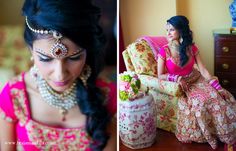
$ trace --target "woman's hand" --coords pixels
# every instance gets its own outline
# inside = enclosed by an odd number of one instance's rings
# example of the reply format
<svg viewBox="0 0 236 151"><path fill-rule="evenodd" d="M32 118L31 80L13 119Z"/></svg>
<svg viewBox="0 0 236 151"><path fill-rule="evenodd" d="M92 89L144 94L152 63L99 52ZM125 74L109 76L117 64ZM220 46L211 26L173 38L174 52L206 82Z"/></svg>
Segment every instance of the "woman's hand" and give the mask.
<svg viewBox="0 0 236 151"><path fill-rule="evenodd" d="M166 80L167 76L166 74L162 74L157 77L161 80Z"/></svg>
<svg viewBox="0 0 236 151"><path fill-rule="evenodd" d="M179 83L181 87L184 92L188 90L189 86L189 85L185 80L185 79L180 76L181 77L179 77L177 82Z"/></svg>
<svg viewBox="0 0 236 151"><path fill-rule="evenodd" d="M219 90L218 91L218 92L222 98L226 100L230 99L230 98L226 90L225 89L221 89Z"/></svg>

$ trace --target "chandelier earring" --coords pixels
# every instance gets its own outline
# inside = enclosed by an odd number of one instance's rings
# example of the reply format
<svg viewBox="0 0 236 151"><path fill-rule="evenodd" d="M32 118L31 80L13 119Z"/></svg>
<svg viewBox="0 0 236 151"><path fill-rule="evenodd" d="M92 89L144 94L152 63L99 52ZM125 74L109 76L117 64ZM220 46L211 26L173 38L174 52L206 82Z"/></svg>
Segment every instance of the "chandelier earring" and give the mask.
<svg viewBox="0 0 236 151"><path fill-rule="evenodd" d="M31 76L34 80L38 78L39 76L39 71L35 64L30 68L30 74Z"/></svg>
<svg viewBox="0 0 236 151"><path fill-rule="evenodd" d="M87 87L87 81L90 76L92 71L91 72L91 67L89 65L85 65L82 72L81 73L79 77L81 80L84 86Z"/></svg>

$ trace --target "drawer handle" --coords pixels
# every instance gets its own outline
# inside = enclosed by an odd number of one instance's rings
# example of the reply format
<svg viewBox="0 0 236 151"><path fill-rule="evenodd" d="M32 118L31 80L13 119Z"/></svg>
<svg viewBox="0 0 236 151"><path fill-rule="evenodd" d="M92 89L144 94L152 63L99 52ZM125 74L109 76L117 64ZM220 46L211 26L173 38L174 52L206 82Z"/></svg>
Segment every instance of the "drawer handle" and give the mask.
<svg viewBox="0 0 236 151"><path fill-rule="evenodd" d="M225 79L226 80L222 80L222 84L224 85L228 85L229 83L229 81Z"/></svg>
<svg viewBox="0 0 236 151"><path fill-rule="evenodd" d="M222 47L223 52L227 53L228 51L229 53L229 48L224 46L225 47Z"/></svg>
<svg viewBox="0 0 236 151"><path fill-rule="evenodd" d="M229 65L225 63L223 65L222 63L222 68L225 69L229 69Z"/></svg>

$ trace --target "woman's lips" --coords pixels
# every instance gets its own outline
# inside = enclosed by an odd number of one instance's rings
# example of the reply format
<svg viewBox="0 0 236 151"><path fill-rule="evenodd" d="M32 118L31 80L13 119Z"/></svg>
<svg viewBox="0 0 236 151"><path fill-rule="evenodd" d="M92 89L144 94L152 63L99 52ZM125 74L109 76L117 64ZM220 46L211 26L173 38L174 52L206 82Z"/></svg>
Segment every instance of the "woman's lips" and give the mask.
<svg viewBox="0 0 236 151"><path fill-rule="evenodd" d="M61 87L66 86L69 82L69 80L65 81L53 81L53 82L56 86Z"/></svg>

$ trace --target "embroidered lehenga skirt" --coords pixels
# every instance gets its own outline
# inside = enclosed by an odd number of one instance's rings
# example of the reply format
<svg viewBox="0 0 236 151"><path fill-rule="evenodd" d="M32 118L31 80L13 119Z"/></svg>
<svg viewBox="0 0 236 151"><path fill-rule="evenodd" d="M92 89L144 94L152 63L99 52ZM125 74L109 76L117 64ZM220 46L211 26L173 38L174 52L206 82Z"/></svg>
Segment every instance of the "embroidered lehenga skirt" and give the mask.
<svg viewBox="0 0 236 151"><path fill-rule="evenodd" d="M230 99L223 99L220 95L200 74L196 72L187 78L187 79L192 82L186 91L184 96L179 100L178 105L178 115L177 113L178 120L177 125L176 136L179 141L189 143L192 141L197 142L208 142L213 149L217 148L217 140L221 141L228 144L233 144L236 140L236 102L233 96L229 92L225 90Z"/></svg>

